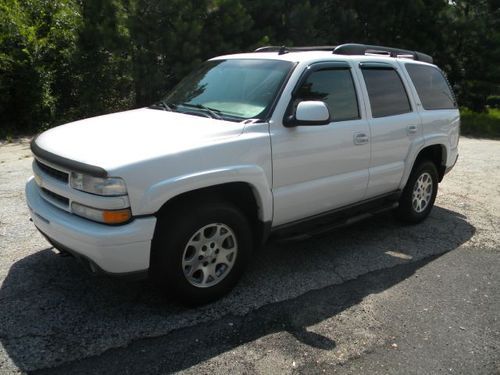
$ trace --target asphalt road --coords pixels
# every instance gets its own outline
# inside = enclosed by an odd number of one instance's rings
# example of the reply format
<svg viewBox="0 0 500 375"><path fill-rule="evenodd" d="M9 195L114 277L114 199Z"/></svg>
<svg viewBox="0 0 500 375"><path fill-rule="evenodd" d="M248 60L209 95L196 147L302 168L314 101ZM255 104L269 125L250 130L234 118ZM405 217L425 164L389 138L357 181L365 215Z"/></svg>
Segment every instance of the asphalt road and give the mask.
<svg viewBox="0 0 500 375"><path fill-rule="evenodd" d="M31 159L27 142L0 145L0 373L27 372L56 374L93 373L164 373L177 371L191 373L416 373L500 374L500 142L461 138L459 163L441 185L435 208L428 220L418 226L402 226L388 213L312 240L286 244L270 244L257 256L239 285L229 296L211 305L196 309L187 309L165 298L147 282L127 282L89 276L72 258L58 257L29 221L23 195L24 182L30 174Z"/></svg>

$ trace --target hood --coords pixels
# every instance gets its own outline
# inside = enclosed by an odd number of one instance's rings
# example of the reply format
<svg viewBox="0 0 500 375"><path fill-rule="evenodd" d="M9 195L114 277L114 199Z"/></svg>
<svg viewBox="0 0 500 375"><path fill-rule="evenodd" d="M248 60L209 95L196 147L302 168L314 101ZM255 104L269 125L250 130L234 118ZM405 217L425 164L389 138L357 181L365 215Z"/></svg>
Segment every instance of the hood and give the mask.
<svg viewBox="0 0 500 375"><path fill-rule="evenodd" d="M147 108L143 108L81 120L53 128L39 135L35 140L36 148L69 160L103 168L108 171L131 163L178 153L241 134L245 124Z"/></svg>

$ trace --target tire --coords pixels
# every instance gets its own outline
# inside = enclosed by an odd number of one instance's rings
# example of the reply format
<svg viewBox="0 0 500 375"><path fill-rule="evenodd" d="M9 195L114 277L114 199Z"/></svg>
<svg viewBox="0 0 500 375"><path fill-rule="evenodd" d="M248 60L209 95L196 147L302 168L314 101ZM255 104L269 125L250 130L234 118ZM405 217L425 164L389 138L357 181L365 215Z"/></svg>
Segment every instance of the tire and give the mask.
<svg viewBox="0 0 500 375"><path fill-rule="evenodd" d="M396 216L403 221L412 224L418 223L424 220L430 213L434 204L438 189L438 175L436 167L434 163L427 160L423 160L414 166L407 183L399 200L399 206L396 211Z"/></svg>
<svg viewBox="0 0 500 375"><path fill-rule="evenodd" d="M233 205L223 202L204 203L203 201L196 201L188 205L180 206L172 210L177 216L170 214L160 216L154 237L151 258L151 276L167 293L188 306L202 305L216 300L229 292L236 284L242 275L251 255L253 247L251 230L247 218Z"/></svg>

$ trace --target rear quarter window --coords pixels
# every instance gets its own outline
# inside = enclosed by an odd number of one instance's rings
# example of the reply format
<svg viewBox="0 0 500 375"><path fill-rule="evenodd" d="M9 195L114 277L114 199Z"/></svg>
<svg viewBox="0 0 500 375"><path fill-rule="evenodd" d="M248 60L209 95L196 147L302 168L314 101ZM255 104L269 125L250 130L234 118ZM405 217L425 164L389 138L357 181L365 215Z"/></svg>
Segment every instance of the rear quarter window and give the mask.
<svg viewBox="0 0 500 375"><path fill-rule="evenodd" d="M415 87L423 107L426 110L453 109L458 107L453 93L443 73L435 67L417 64L406 64L406 69Z"/></svg>

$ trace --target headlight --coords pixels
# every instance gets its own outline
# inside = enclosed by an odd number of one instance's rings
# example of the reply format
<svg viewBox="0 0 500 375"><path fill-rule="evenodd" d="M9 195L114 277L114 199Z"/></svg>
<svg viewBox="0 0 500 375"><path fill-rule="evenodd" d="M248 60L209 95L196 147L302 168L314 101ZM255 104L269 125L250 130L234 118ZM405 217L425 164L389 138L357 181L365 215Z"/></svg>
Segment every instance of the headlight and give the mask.
<svg viewBox="0 0 500 375"><path fill-rule="evenodd" d="M117 210L104 210L90 207L73 202L71 206L73 213L82 217L95 221L102 223L109 224L121 224L126 222L130 220L132 216L129 208L125 209Z"/></svg>
<svg viewBox="0 0 500 375"><path fill-rule="evenodd" d="M72 172L70 178L70 185L75 189L94 194L98 195L107 196L115 196L126 195L127 193L125 182L120 178L105 178L95 177L79 173Z"/></svg>

